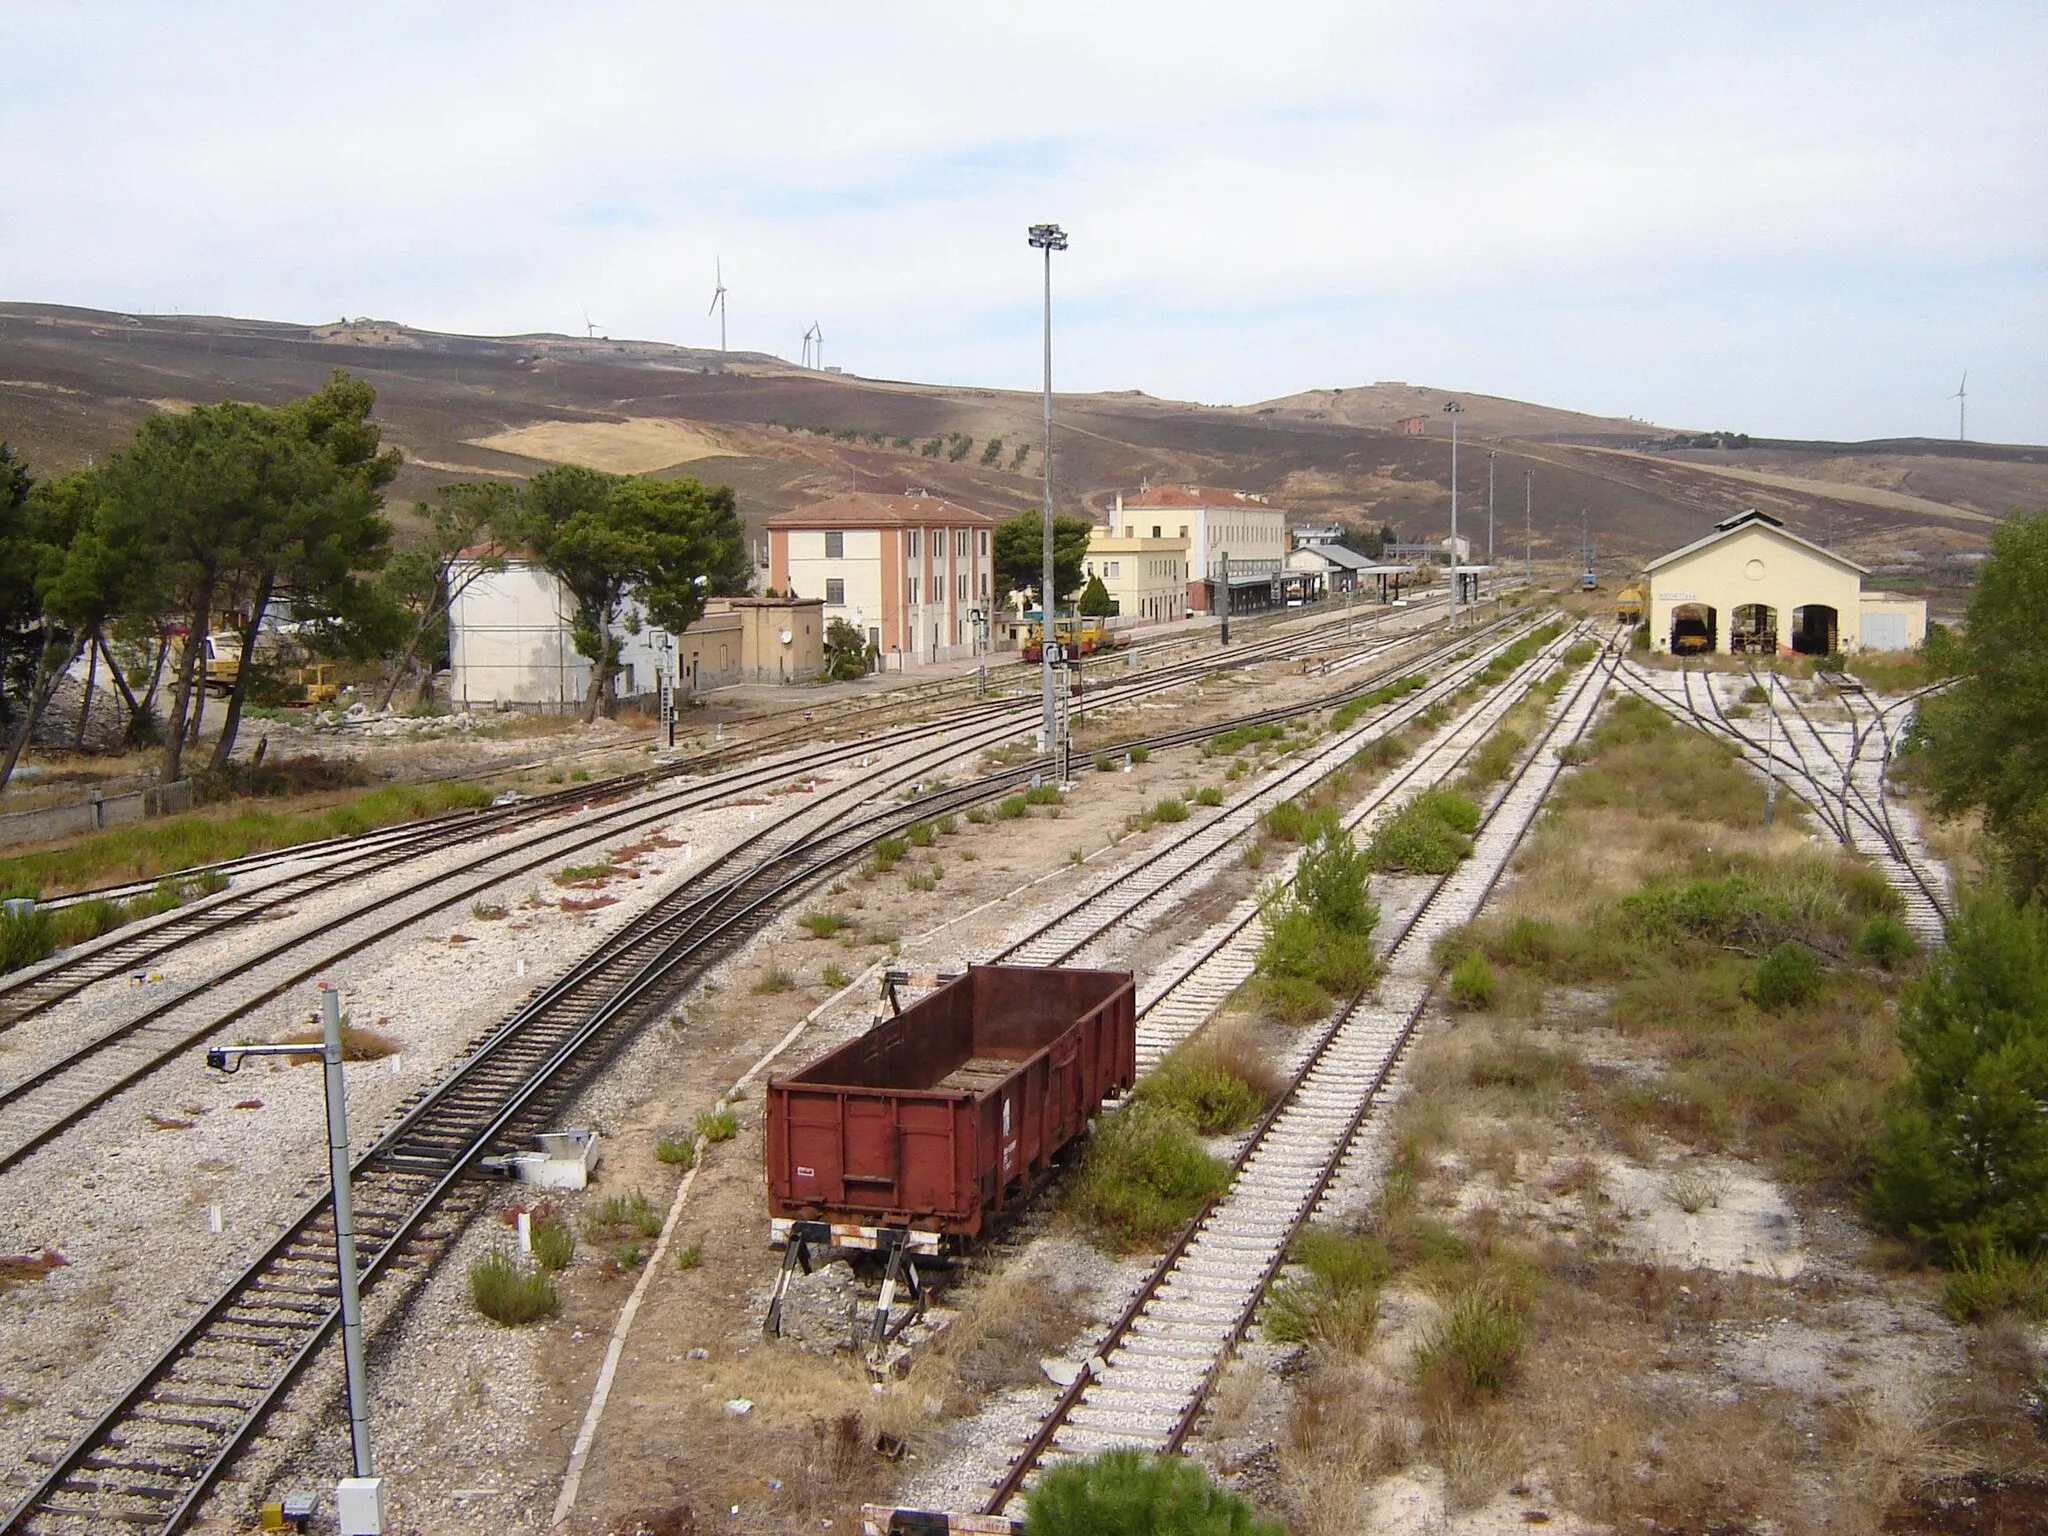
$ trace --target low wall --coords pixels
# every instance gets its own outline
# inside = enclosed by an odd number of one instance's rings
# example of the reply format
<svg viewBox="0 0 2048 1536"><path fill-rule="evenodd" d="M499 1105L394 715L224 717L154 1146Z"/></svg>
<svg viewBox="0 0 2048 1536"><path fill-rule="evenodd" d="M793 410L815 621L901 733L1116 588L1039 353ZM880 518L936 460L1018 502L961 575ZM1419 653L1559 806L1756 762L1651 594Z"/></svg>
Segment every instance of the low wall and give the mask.
<svg viewBox="0 0 2048 1536"><path fill-rule="evenodd" d="M0 815L0 847L45 841L190 809L193 800L190 781L181 780L174 783L111 796L94 795L83 801Z"/></svg>

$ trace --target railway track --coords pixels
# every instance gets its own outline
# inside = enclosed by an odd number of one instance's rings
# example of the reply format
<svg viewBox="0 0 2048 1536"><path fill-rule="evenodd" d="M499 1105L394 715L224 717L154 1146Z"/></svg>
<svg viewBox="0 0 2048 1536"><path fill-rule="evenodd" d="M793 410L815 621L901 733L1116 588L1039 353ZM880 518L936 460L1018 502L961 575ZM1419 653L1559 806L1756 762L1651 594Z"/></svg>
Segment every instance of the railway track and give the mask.
<svg viewBox="0 0 2048 1536"><path fill-rule="evenodd" d="M363 1289L370 1295L424 1275L482 1196L462 1175L477 1157L545 1123L669 997L732 953L793 895L907 824L1002 794L1035 771L1028 764L899 803L850 811L842 819L761 847L752 865L713 885L702 880L667 896L476 1044L454 1070L415 1101L354 1165ZM331 1270L331 1210L325 1196L309 1201L283 1232L82 1435L33 1453L41 1473L0 1522L0 1532L65 1532L100 1528L108 1522L169 1532L183 1526L339 1321ZM1220 726L1204 725L1153 737L1145 744L1163 748L1203 740ZM1250 717L1261 721L1301 711L1291 707Z"/></svg>
<svg viewBox="0 0 2048 1536"><path fill-rule="evenodd" d="M1557 750L1577 740L1592 719L1616 660L1610 650L1566 687L1524 763L1491 802L1470 858L1436 883L1386 948L1384 977L1373 998L1355 998L1323 1029L1289 1088L1246 1140L1227 1190L1202 1213L1161 1261L997 1483L982 1512L997 1516L1040 1469L1061 1459L1123 1447L1168 1454L1179 1449L1198 1422L1213 1387L1303 1225L1314 1217L1384 1092L1439 975L1430 953L1437 938L1476 915L1562 769Z"/></svg>
<svg viewBox="0 0 2048 1536"><path fill-rule="evenodd" d="M457 840L629 794L679 776L725 771L744 760L786 748L805 755L792 763L792 771L808 766L822 735L828 744L856 728L861 715L904 707L901 690L869 703L833 707L830 726L805 721L765 737L742 738L644 770L525 798L509 806L456 812L405 825L314 841L163 873L145 880L112 883L49 899L41 904L57 909L93 899L121 900L149 894L159 882L188 883L213 874L233 878L328 857L348 857L378 846L413 847L453 832ZM1322 623L1297 632L1270 636L1147 671L1147 676L1187 678L1273 659L1351 639L1358 622L1333 614ZM972 692L972 678L949 679L907 701L911 709L968 696L973 701L941 718L915 720L862 738L869 751L918 738L929 730L1011 710L1025 710L1036 697L1037 672L1031 671L1028 690L983 697ZM1187 649L1203 638L1180 636L1084 661L1082 674L1100 685L1131 679L1129 661ZM1357 640L1360 647L1345 658L1346 666L1361 666L1375 648L1421 637L1423 629L1389 633L1381 628Z"/></svg>
<svg viewBox="0 0 2048 1536"><path fill-rule="evenodd" d="M1142 928L1211 877L1228 851L1256 830L1265 811L1316 786L1377 739L1396 733L1432 709L1446 703L1516 640L1512 635L1475 652L1412 693L1381 708L1373 717L1315 746L1300 761L1277 768L1248 793L1180 841L1162 846L1134 865L1123 866L1099 888L1014 941L995 958L1004 963L1046 965L1077 963L1086 951L1114 947L1118 936ZM1502 680L1491 699L1474 713L1482 730L1489 728L1569 643L1559 636ZM1427 752L1397 769L1351 815L1358 820L1428 770L1435 756Z"/></svg>
<svg viewBox="0 0 2048 1536"><path fill-rule="evenodd" d="M0 1172L21 1162L169 1061L338 962L402 931L431 915L599 843L610 842L744 789L780 783L793 776L785 763L724 780L716 789L691 788L628 805L590 824L574 826L523 850L490 850L422 883L412 891L381 894L368 911L351 909L311 928L288 934L65 1050L62 1054L0 1085ZM855 806L953 767L960 759L998 744L1021 728L1014 708L997 711L991 724L973 725L878 768L873 777L828 789L799 813L814 818L822 805ZM215 997L226 982L277 964L290 969L254 985L226 1008L209 1007L202 1018L189 1016L190 1005ZM1156 673L1119 684L1108 702L1123 702L1180 686L1179 674ZM43 1008L113 972L87 970L66 982L38 975L29 985L49 989ZM805 760L810 768L872 752L872 741L834 748ZM221 917L203 929L204 934L245 922L272 907L260 905ZM376 855L379 869L404 856L385 848ZM758 856L771 840L740 853ZM1023 774L1043 771L1034 763Z"/></svg>
<svg viewBox="0 0 2048 1536"><path fill-rule="evenodd" d="M438 851L640 794L698 763L628 775L486 812L464 814L324 845L323 850L257 855L240 867L245 871L315 859L315 863L253 890L232 891L113 934L106 939L0 981L0 1033L103 980L146 967L191 944L286 911L295 903L361 881ZM588 834L547 856L556 857L636 829L662 817L716 803L718 799L929 739L933 724L902 728L854 743L825 745L761 768L729 770L715 778L661 791L657 805L641 800L620 807L588 827ZM1025 705L999 700L982 702L935 724L946 730L1025 713ZM1107 704L1185 677L1186 668L1172 668L1107 684ZM495 848L414 888L380 897L380 905L407 898L430 884L446 884L502 856ZM1295 643L1291 637L1232 653L1238 664L1263 660ZM1380 641L1345 658L1364 662L1401 641ZM463 900L474 887L470 885L449 900ZM0 1090L0 1119L9 1096ZM252 964L270 958L275 950L257 956Z"/></svg>
<svg viewBox="0 0 2048 1536"><path fill-rule="evenodd" d="M1923 945L1942 944L1951 900L1945 877L1919 850L1916 828L1901 828L1883 785L1897 731L1891 718L1912 706L1918 695L1881 707L1866 704L1875 716L1859 725L1852 709L1849 727L1839 734L1818 724L1775 673L1753 671L1733 677L1764 694L1763 705L1772 713L1769 728L1761 731L1739 716L1731 717L1714 679L1719 675L1682 668L1674 675L1624 665L1618 675L1619 683L1678 717L1732 744L1752 767L1772 775L1811 812L1837 843L1870 859L1901 898L1904 924Z"/></svg>

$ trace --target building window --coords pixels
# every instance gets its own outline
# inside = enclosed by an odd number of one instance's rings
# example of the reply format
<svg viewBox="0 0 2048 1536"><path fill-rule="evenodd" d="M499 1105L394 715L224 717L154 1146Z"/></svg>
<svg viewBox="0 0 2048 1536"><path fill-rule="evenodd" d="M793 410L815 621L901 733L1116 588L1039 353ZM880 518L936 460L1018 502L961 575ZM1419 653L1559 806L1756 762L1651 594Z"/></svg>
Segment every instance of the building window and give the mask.
<svg viewBox="0 0 2048 1536"><path fill-rule="evenodd" d="M825 583L825 601L831 605L843 605L845 601L845 584L843 579L837 578L828 578Z"/></svg>
<svg viewBox="0 0 2048 1536"><path fill-rule="evenodd" d="M919 579L913 575L909 580L908 601L911 606L917 606L919 602Z"/></svg>
<svg viewBox="0 0 2048 1536"><path fill-rule="evenodd" d="M1106 575L1112 579L1117 579L1120 574L1120 561L1107 561L1106 566Z"/></svg>
<svg viewBox="0 0 2048 1536"><path fill-rule="evenodd" d="M980 595L985 601L989 594L989 575L984 571L980 576Z"/></svg>
<svg viewBox="0 0 2048 1536"><path fill-rule="evenodd" d="M985 558L990 552L990 535L988 530L984 529L979 531L979 554Z"/></svg>
<svg viewBox="0 0 2048 1536"><path fill-rule="evenodd" d="M921 556L921 530L914 528L908 531L907 540L907 548L909 556L914 559Z"/></svg>
<svg viewBox="0 0 2048 1536"><path fill-rule="evenodd" d="M824 534L825 559L844 559L844 531L829 531Z"/></svg>

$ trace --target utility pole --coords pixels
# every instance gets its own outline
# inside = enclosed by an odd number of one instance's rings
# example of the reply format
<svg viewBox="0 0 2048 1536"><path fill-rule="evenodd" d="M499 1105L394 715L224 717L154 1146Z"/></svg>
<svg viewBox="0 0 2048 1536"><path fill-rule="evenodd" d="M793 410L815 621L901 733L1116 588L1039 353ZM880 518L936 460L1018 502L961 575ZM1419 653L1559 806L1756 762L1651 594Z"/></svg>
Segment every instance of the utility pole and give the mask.
<svg viewBox="0 0 2048 1536"><path fill-rule="evenodd" d="M1043 359L1044 363L1043 413L1043 447L1041 633L1041 661L1043 750L1049 758L1056 752L1058 727L1053 650L1055 642L1055 572L1052 442L1053 405L1052 390L1051 257L1054 251L1067 249L1068 238L1057 224L1030 225L1027 238L1031 247L1044 251Z"/></svg>
<svg viewBox="0 0 2048 1536"><path fill-rule="evenodd" d="M1231 606L1229 572L1229 555L1226 547L1221 557L1220 566L1221 629L1220 644L1227 647L1230 639L1229 626Z"/></svg>
<svg viewBox="0 0 2048 1536"><path fill-rule="evenodd" d="M1450 537L1449 542L1450 602L1449 614L1451 627L1456 628L1459 610L1458 489L1458 427L1462 406L1454 400L1447 403L1443 409L1451 416L1452 430Z"/></svg>
<svg viewBox="0 0 2048 1536"><path fill-rule="evenodd" d="M1488 450L1488 536L1486 550L1486 563L1491 566L1494 560L1494 546L1495 468L1496 451Z"/></svg>
<svg viewBox="0 0 2048 1536"><path fill-rule="evenodd" d="M1525 470L1525 585L1533 585L1533 470Z"/></svg>

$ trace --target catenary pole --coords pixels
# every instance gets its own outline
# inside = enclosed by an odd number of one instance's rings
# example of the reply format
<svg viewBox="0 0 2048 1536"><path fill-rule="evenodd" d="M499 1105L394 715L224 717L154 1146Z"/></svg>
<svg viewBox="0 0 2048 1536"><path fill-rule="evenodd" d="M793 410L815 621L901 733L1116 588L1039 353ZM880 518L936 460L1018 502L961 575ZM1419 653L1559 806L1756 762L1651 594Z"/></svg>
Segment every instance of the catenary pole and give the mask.
<svg viewBox="0 0 2048 1536"><path fill-rule="evenodd" d="M1043 354L1043 401L1041 645L1042 727L1044 752L1049 756L1056 752L1058 729L1053 652L1055 640L1055 572L1052 437L1053 412L1052 385L1051 257L1054 251L1067 248L1067 237L1057 224L1030 225L1029 245L1044 252Z"/></svg>
<svg viewBox="0 0 2048 1536"><path fill-rule="evenodd" d="M1459 418L1463 407L1453 399L1444 408L1451 418L1452 428L1450 537L1449 544L1450 596L1449 618L1451 627L1456 628L1460 604L1458 532L1458 462Z"/></svg>

